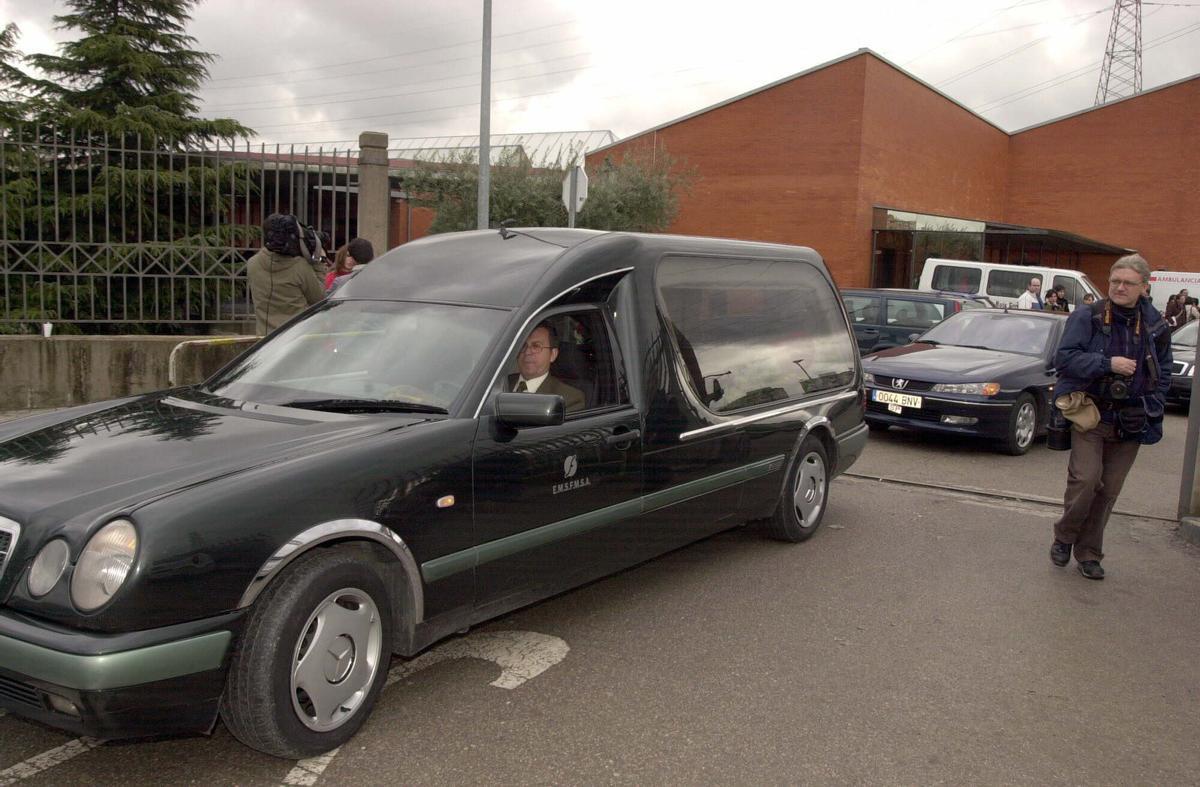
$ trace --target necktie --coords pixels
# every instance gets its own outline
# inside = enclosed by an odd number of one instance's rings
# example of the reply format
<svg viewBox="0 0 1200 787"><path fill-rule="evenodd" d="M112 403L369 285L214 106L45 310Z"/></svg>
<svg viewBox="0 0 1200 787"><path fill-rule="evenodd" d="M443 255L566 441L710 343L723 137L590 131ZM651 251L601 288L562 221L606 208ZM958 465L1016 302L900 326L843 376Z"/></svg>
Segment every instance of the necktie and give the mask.
<svg viewBox="0 0 1200 787"><path fill-rule="evenodd" d="M525 380L521 379L523 380L519 380L514 389L514 392L527 392L528 388Z"/></svg>

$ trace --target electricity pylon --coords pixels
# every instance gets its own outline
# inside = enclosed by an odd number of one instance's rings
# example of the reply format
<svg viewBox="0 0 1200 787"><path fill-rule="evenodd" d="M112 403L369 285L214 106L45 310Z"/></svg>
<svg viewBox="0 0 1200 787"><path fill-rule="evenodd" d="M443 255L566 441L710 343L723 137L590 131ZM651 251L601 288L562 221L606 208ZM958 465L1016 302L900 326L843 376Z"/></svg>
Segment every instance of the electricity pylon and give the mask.
<svg viewBox="0 0 1200 787"><path fill-rule="evenodd" d="M1138 94L1142 91L1142 45L1141 20L1142 0L1115 0L1109 34L1095 99L1096 106L1118 99Z"/></svg>

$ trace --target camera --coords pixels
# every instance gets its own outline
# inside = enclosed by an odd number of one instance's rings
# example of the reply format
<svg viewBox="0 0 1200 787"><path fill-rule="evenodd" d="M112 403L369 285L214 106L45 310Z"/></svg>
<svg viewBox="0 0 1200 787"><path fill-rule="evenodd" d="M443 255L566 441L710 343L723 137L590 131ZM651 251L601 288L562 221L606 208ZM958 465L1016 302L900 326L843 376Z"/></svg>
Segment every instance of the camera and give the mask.
<svg viewBox="0 0 1200 787"><path fill-rule="evenodd" d="M1100 380L1100 396L1104 399L1114 401L1122 401L1128 399L1130 395L1130 390L1131 378L1118 375L1107 375Z"/></svg>

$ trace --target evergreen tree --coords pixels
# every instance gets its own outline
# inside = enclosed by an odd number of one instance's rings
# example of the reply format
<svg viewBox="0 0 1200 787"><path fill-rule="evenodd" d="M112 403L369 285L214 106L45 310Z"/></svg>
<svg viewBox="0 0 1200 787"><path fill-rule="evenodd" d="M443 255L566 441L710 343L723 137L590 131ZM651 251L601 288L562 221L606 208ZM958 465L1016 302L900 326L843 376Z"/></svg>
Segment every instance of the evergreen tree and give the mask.
<svg viewBox="0 0 1200 787"><path fill-rule="evenodd" d="M234 119L200 119L196 91L207 78L213 55L193 49L196 40L185 33L193 0L68 0L69 13L53 17L58 28L81 34L60 46L58 55L34 54L25 59L38 70L36 76L0 69L0 80L21 88L24 98L0 109L24 124L10 127L4 136L12 161L22 161L19 172L8 171L7 190L24 196L6 216L6 235L36 245L29 270L83 270L104 275L42 285L32 319L86 320L97 315L80 304L113 304L116 313L153 315L161 310L150 307L162 294L152 276L163 276L178 307L187 303L195 314L204 300L207 314L232 295L232 283L215 293L202 291L192 282L177 283L173 275L185 264L192 273L227 273L230 283L243 261L230 248L249 244L251 230L228 221L234 196L257 191L250 167L214 150L231 151L233 140L254 133ZM15 30L6 30L0 41L0 61L14 51Z"/></svg>

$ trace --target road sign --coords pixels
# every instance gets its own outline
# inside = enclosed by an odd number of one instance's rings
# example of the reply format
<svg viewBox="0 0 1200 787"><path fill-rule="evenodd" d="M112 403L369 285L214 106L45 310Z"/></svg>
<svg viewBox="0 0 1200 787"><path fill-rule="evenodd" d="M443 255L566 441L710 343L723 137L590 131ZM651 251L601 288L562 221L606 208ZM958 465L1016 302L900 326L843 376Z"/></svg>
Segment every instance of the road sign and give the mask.
<svg viewBox="0 0 1200 787"><path fill-rule="evenodd" d="M582 209L587 197L588 185L588 178L583 166L575 166L566 175L563 182L562 200L568 211L569 227L575 227L575 214Z"/></svg>

